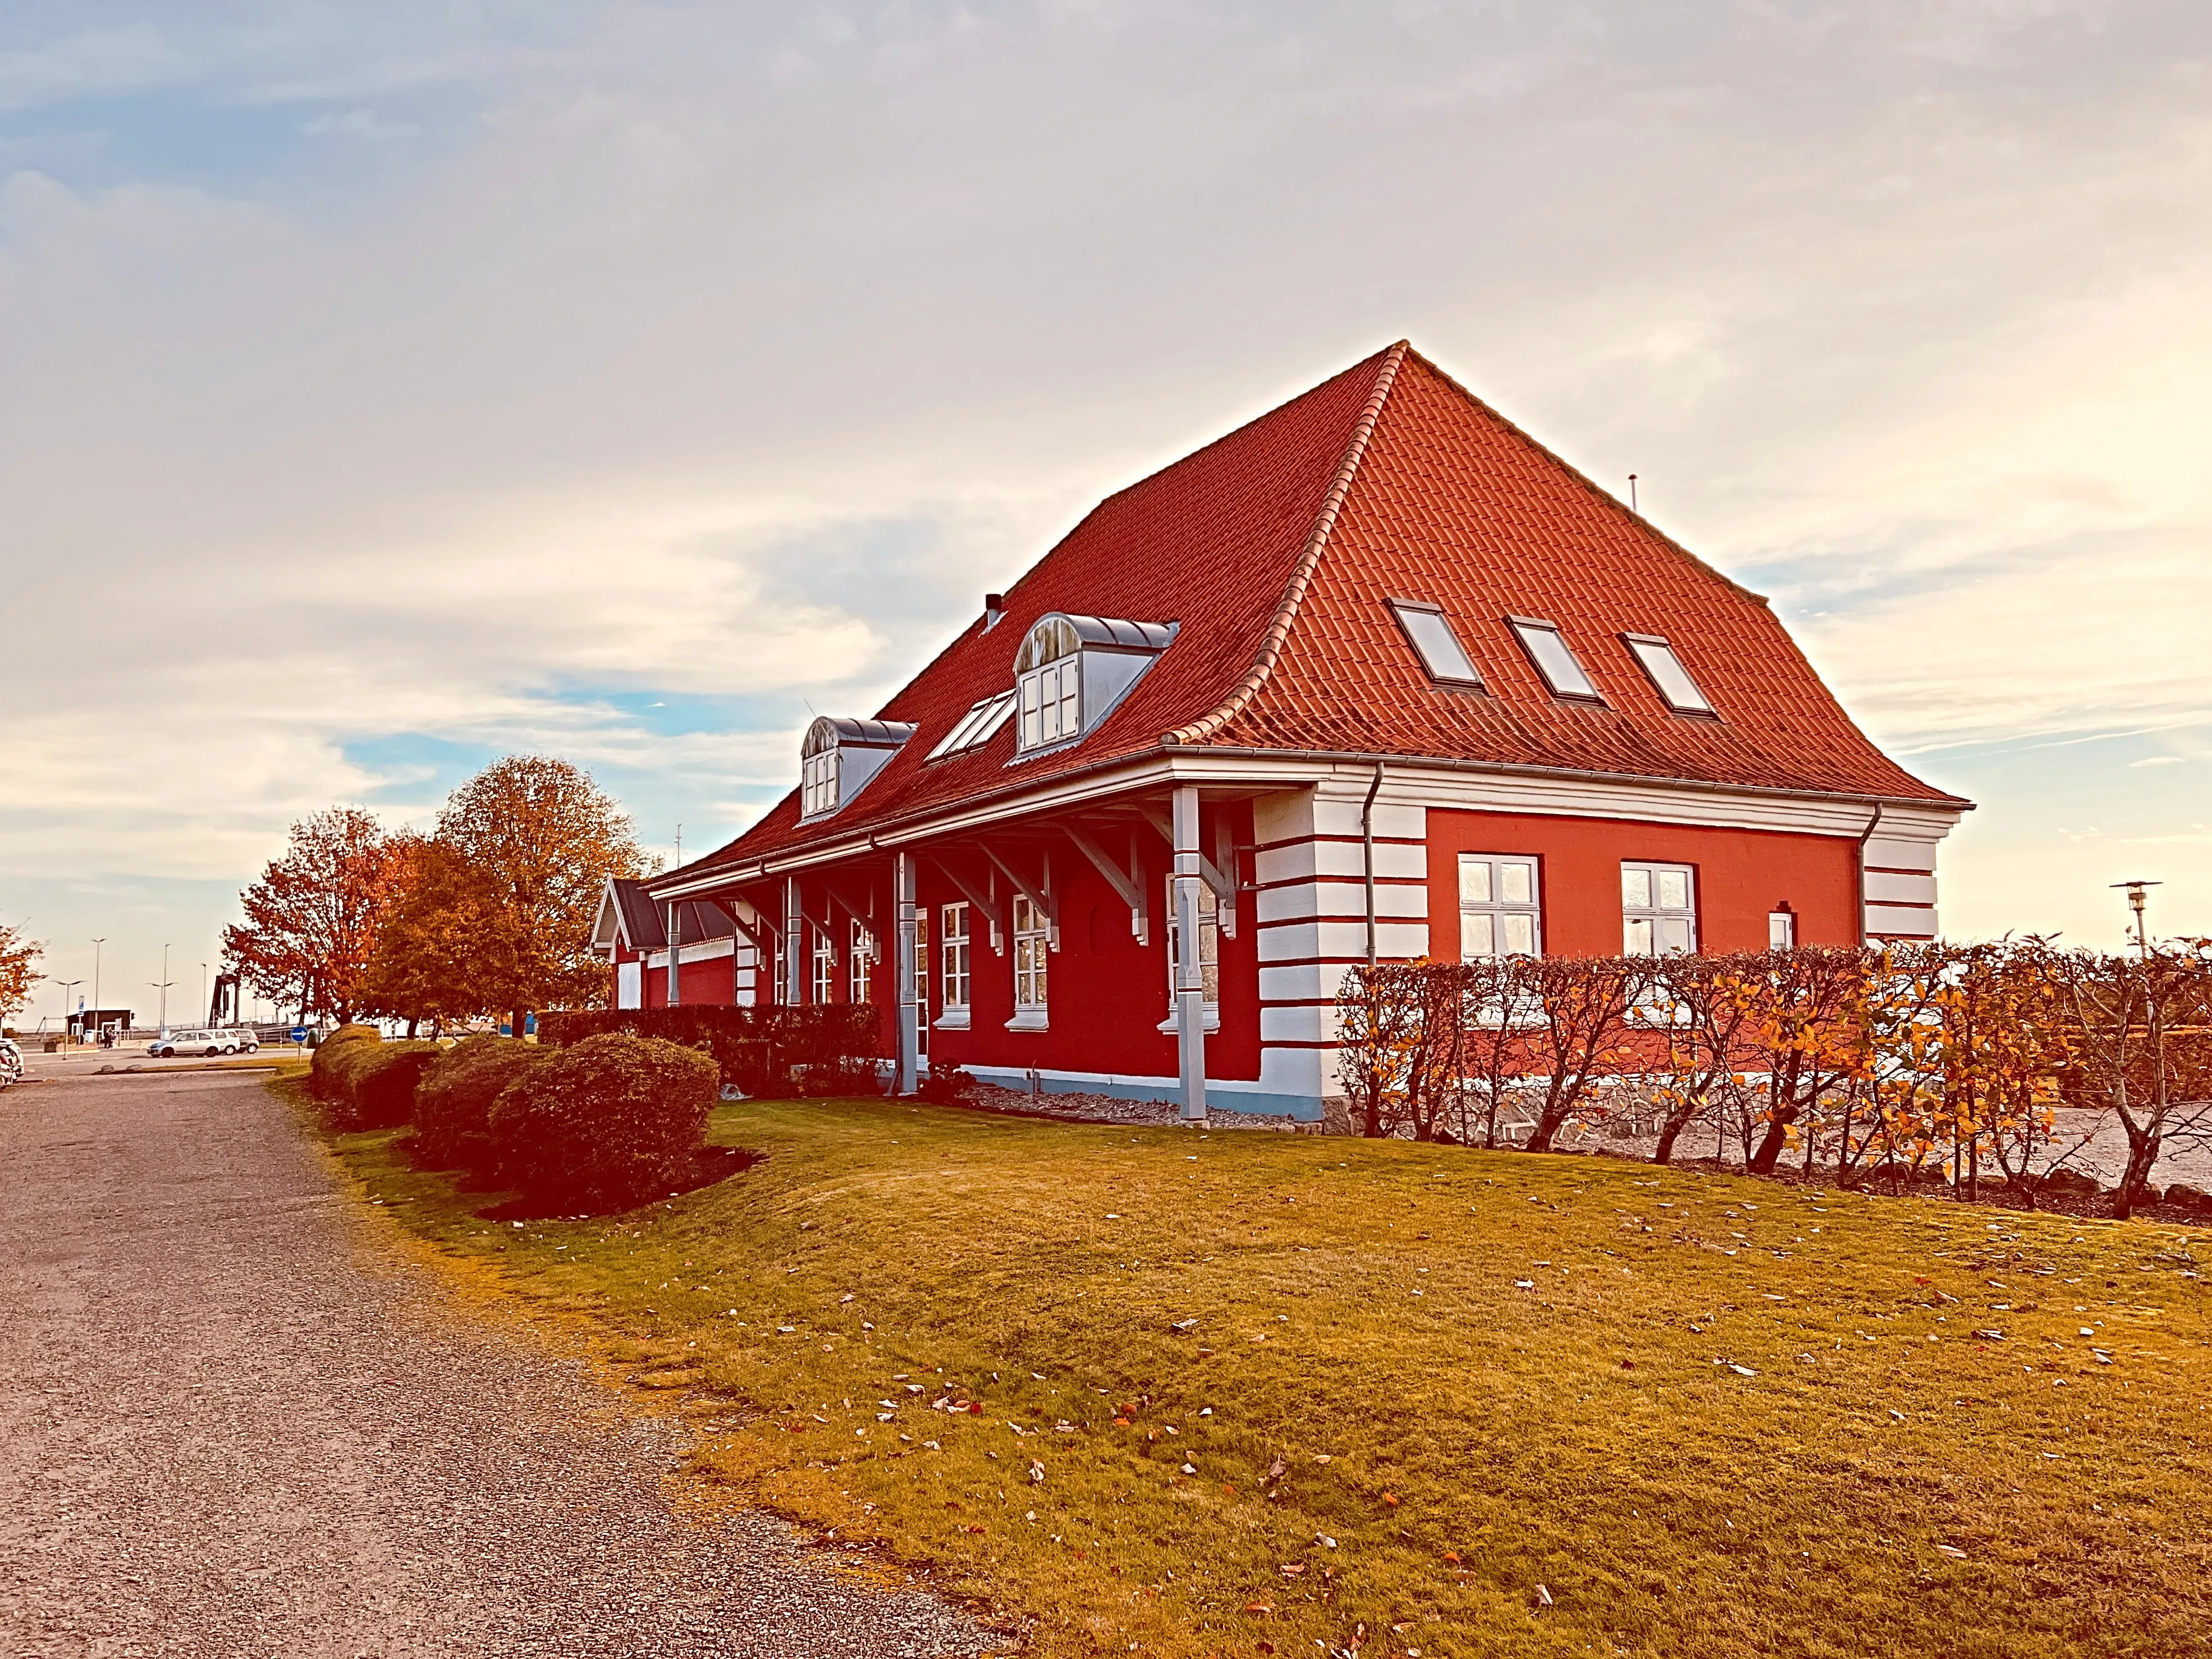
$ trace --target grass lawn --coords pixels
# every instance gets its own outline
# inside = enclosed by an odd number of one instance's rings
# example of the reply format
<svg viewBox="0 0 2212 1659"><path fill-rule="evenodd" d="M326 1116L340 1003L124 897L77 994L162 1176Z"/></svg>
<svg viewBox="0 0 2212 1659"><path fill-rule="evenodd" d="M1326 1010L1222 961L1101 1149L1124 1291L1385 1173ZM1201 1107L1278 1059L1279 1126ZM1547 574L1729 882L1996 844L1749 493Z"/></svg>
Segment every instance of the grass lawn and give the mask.
<svg viewBox="0 0 2212 1659"><path fill-rule="evenodd" d="M2196 1237L2152 1225L2027 1216L1655 1170L1624 1163L1274 1134L1071 1126L872 1101L737 1103L717 1110L711 1136L765 1157L723 1184L611 1220L515 1224L478 1218L490 1199L410 1169L390 1133L337 1139L345 1165L460 1275L483 1275L581 1328L633 1386L679 1400L701 1425L695 1474L844 1540L864 1539L1030 1622L1038 1654L1541 1654L2040 1656L2212 1651L2207 1306Z"/></svg>

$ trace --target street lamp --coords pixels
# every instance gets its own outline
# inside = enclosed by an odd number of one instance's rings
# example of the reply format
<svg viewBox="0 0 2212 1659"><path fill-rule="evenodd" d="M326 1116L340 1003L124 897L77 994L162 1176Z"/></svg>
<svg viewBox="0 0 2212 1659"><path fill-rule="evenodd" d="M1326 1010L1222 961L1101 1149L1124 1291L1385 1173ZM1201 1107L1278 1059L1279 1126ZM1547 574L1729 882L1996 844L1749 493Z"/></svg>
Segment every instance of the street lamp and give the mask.
<svg viewBox="0 0 2212 1659"><path fill-rule="evenodd" d="M200 1006L209 1011L208 1015L210 1024L213 1024L213 1010L208 996L208 964L204 962L200 965L202 969L203 988Z"/></svg>
<svg viewBox="0 0 2212 1659"><path fill-rule="evenodd" d="M100 950L104 943L104 938L96 938L92 940L95 947L95 961L94 1011L96 1016L100 1012L101 996L100 978Z"/></svg>
<svg viewBox="0 0 2212 1659"><path fill-rule="evenodd" d="M68 1005L69 994L85 981L82 979L74 981L63 981L52 976L47 976L55 983L62 987L64 992L64 1022L62 1030L62 1040L64 1053L68 1049L69 1009Z"/></svg>
<svg viewBox="0 0 2212 1659"><path fill-rule="evenodd" d="M2110 884L2116 890L2125 890L2130 908L2133 913L2140 954L2147 960L2148 953L2145 914L2148 886L2163 884L2160 881L2145 880L2130 880Z"/></svg>
<svg viewBox="0 0 2212 1659"><path fill-rule="evenodd" d="M174 982L169 977L168 956L173 946L164 943L163 976L162 981L149 982L149 988L156 988L160 994L158 1029L161 1035L167 1036L166 1002L167 992Z"/></svg>

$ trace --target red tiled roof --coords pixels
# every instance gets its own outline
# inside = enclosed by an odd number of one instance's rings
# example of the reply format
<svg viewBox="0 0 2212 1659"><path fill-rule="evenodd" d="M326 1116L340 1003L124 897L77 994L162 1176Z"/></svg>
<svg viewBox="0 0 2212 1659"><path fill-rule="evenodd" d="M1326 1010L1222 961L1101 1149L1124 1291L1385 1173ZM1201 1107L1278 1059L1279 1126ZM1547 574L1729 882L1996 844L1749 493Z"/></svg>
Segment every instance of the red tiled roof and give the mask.
<svg viewBox="0 0 2212 1659"><path fill-rule="evenodd" d="M1185 746L1385 754L1964 805L1897 767L1856 728L1764 604L1653 530L1401 343L1103 502L1009 591L1000 624L973 623L878 712L881 719L916 723L919 732L848 806L819 825L799 826L795 790L740 837L683 873L829 840L1178 743ZM927 755L972 703L1013 685L1012 656L1032 623L1054 611L1181 623L1175 642L1103 721L1079 744L1011 768L1012 722L977 750L931 763ZM1486 695L1431 684L1384 602L1393 597L1442 605L1489 688ZM1559 625L1606 698L1604 707L1560 702L1541 684L1503 623L1506 615L1539 616ZM1720 713L1717 721L1671 714L1627 653L1621 633L1664 635Z"/></svg>

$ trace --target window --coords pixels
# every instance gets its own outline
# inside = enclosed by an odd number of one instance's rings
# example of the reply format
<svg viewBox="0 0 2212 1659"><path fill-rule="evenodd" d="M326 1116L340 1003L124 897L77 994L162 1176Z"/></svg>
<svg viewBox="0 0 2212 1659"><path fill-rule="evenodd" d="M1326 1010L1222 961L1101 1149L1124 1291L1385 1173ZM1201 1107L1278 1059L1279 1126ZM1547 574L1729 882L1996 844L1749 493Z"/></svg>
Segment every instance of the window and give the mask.
<svg viewBox="0 0 2212 1659"><path fill-rule="evenodd" d="M1459 858L1459 901L1462 960L1500 955L1536 955L1541 952L1541 936L1537 866L1534 858L1463 854Z"/></svg>
<svg viewBox="0 0 2212 1659"><path fill-rule="evenodd" d="M1042 1014L1047 1006L1049 926L1046 913L1024 896L1016 895L1013 900L1015 1001L1018 1020L1023 1013Z"/></svg>
<svg viewBox="0 0 2212 1659"><path fill-rule="evenodd" d="M916 1007L916 1060L926 1069L928 1059L930 1021L930 975L928 953L929 927L927 908L917 907L915 920L912 992Z"/></svg>
<svg viewBox="0 0 2212 1659"><path fill-rule="evenodd" d="M1663 864L1623 863L1622 876L1625 955L1669 955L1696 951L1693 872L1689 866Z"/></svg>
<svg viewBox="0 0 2212 1659"><path fill-rule="evenodd" d="M1588 701L1601 701L1596 689L1555 624L1537 619L1508 617L1509 624L1546 684L1557 696Z"/></svg>
<svg viewBox="0 0 2212 1659"><path fill-rule="evenodd" d="M945 905L942 910L942 940L940 950L942 1004L948 1015L957 1010L964 1014L969 1004L970 964L969 907L963 903Z"/></svg>
<svg viewBox="0 0 2212 1659"><path fill-rule="evenodd" d="M927 757L932 761L980 746L1002 727L1015 708L1017 691L1010 690L974 704Z"/></svg>
<svg viewBox="0 0 2212 1659"><path fill-rule="evenodd" d="M1778 951L1794 949L1796 945L1796 916L1791 911L1784 908L1769 913L1769 949Z"/></svg>
<svg viewBox="0 0 2212 1659"><path fill-rule="evenodd" d="M1667 705L1677 713L1710 714L1716 711L1687 672L1669 643L1663 637L1629 634L1621 636Z"/></svg>
<svg viewBox="0 0 2212 1659"><path fill-rule="evenodd" d="M817 1006L829 1004L833 1000L836 979L836 950L833 941L825 935L817 932L811 956L811 975L810 1001Z"/></svg>
<svg viewBox="0 0 2212 1659"><path fill-rule="evenodd" d="M848 956L848 1001L857 1006L871 1001L871 977L874 955L873 933L858 921L850 921Z"/></svg>
<svg viewBox="0 0 2212 1659"><path fill-rule="evenodd" d="M802 816L810 817L834 810L838 804L838 753L833 746L820 752L805 754L802 762Z"/></svg>
<svg viewBox="0 0 2212 1659"><path fill-rule="evenodd" d="M770 965L770 994L768 1001L775 1006L787 1005L789 994L785 971L784 936L780 927L774 935L769 956Z"/></svg>
<svg viewBox="0 0 2212 1659"><path fill-rule="evenodd" d="M1202 1006L1209 1028L1217 1024L1219 998L1219 948L1218 897L1210 885L1202 881L1198 884L1199 915L1199 955ZM1165 1026L1171 1030L1177 1017L1176 1000L1177 990L1176 968L1180 945L1179 908L1176 902L1174 878L1171 875L1166 881L1167 957L1170 1016Z"/></svg>
<svg viewBox="0 0 2212 1659"><path fill-rule="evenodd" d="M1481 689L1483 683L1460 642L1449 622L1439 607L1422 602L1395 599L1389 602L1394 613L1431 678L1441 683Z"/></svg>
<svg viewBox="0 0 2212 1659"><path fill-rule="evenodd" d="M1072 654L1022 674L1018 685L1021 748L1036 749L1079 735L1080 730L1080 656Z"/></svg>

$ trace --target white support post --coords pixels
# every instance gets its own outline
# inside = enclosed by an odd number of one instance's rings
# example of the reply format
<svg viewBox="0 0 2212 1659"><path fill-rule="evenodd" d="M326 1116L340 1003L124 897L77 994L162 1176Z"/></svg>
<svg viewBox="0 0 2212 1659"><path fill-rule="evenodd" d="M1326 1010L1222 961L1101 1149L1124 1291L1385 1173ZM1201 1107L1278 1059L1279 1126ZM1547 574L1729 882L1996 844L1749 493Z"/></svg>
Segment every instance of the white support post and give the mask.
<svg viewBox="0 0 2212 1659"><path fill-rule="evenodd" d="M1199 792L1194 785L1178 786L1174 792L1172 819L1174 864L1173 887L1177 926L1175 972L1179 1066L1182 1087L1182 1121L1202 1127L1206 1122L1203 985L1200 935L1201 860L1199 836Z"/></svg>
<svg viewBox="0 0 2212 1659"><path fill-rule="evenodd" d="M805 921L799 883L796 877L787 877L785 883L784 928L785 1003L794 1007L804 1003L806 983Z"/></svg>
<svg viewBox="0 0 2212 1659"><path fill-rule="evenodd" d="M678 902L671 899L666 907L666 939L669 954L667 969L665 1003L671 1008L678 1005L680 995L679 969L680 945Z"/></svg>
<svg viewBox="0 0 2212 1659"><path fill-rule="evenodd" d="M917 1000L917 921L915 860L912 854L902 852L894 854L894 892L896 933L896 967L898 1018L896 1048L897 1084L896 1092L901 1096L912 1096L919 1085L920 1011Z"/></svg>

